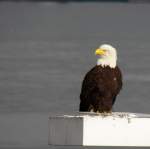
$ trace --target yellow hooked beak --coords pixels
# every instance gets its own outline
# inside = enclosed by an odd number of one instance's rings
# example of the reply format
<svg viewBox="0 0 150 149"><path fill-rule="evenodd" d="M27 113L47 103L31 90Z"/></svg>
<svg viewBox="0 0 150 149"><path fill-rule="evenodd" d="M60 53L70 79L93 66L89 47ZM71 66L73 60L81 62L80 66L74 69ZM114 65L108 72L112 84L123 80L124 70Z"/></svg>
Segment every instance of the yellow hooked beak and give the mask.
<svg viewBox="0 0 150 149"><path fill-rule="evenodd" d="M103 49L98 48L97 50L96 48L95 55L105 55L106 51Z"/></svg>

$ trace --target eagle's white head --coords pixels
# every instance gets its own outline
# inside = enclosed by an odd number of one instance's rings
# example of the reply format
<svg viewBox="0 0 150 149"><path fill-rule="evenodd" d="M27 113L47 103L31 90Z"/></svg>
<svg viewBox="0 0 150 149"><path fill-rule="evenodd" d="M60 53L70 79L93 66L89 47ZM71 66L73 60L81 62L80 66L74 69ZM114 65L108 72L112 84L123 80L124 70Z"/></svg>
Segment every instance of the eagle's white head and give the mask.
<svg viewBox="0 0 150 149"><path fill-rule="evenodd" d="M101 65L103 67L108 66L112 68L115 68L116 67L117 57L117 53L115 48L110 45L106 44L101 45L97 50L96 48L95 54L99 56L100 56L97 61L97 65Z"/></svg>

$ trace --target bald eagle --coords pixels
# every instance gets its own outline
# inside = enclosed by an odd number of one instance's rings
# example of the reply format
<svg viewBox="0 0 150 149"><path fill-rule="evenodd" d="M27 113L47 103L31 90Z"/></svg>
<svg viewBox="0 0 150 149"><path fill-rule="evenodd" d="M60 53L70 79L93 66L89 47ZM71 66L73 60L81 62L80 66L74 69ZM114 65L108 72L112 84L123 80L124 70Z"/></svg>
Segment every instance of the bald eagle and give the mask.
<svg viewBox="0 0 150 149"><path fill-rule="evenodd" d="M114 104L116 100L116 98L122 87L122 75L120 70L116 63L117 61L117 53L115 48L110 45L106 44L102 44L97 50L96 48L95 54L98 55L97 65L93 68L86 74L82 83L82 85L80 97L80 102L79 111L86 112L91 111L101 113L106 112L110 112L112 111L112 107Z"/></svg>

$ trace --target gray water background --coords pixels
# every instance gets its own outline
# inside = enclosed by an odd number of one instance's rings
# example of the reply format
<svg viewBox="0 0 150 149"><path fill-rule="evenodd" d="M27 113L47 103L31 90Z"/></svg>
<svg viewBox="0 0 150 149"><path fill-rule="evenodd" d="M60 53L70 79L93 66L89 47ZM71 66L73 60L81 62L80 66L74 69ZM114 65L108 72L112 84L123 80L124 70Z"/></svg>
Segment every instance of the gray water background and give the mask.
<svg viewBox="0 0 150 149"><path fill-rule="evenodd" d="M109 43L118 49L118 64L122 70L124 83L123 89L117 99L114 109L116 111L150 113L150 23L150 5L144 4L112 3L67 3L63 4L48 2L3 2L0 3L0 148L39 148L43 149L50 148L54 148L47 145L48 141L48 117L50 113L73 113L78 111L80 89L83 78L86 72L96 64L96 58L94 55L94 51L100 44ZM74 148L84 148L82 147L68 147L69 149ZM98 147L87 147L90 148L100 148ZM67 147L58 147L62 149Z"/></svg>

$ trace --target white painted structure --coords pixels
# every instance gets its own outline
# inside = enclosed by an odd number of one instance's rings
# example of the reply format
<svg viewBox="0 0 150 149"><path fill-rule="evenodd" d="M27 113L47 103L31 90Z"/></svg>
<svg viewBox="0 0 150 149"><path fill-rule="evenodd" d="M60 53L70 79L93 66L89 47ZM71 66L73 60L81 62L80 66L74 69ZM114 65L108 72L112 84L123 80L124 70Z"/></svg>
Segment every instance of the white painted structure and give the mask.
<svg viewBox="0 0 150 149"><path fill-rule="evenodd" d="M75 115L52 116L49 117L49 145L72 145L93 146L150 146L150 115L146 114L125 113L121 113L113 112L115 113L105 115L101 115L92 113L79 113Z"/></svg>

